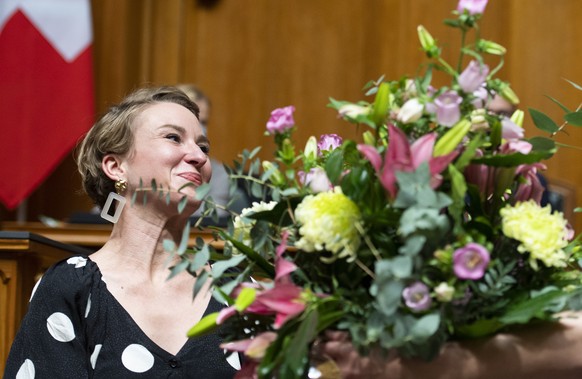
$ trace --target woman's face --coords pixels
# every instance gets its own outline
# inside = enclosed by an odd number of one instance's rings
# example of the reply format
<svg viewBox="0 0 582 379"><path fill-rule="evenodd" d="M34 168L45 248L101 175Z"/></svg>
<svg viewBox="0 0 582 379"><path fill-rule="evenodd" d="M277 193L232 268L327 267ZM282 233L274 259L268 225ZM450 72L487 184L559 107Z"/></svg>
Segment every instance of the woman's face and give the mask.
<svg viewBox="0 0 582 379"><path fill-rule="evenodd" d="M161 184L166 191L169 187L174 190L181 190L181 193L192 196L195 194L195 188L210 181L211 175L211 166L208 154L210 145L195 115L181 105L167 102L160 102L147 107L135 118L133 126L134 142L132 149L122 164L126 170L129 187L134 189L139 187L140 179L144 187L148 187L154 178L159 188Z"/></svg>

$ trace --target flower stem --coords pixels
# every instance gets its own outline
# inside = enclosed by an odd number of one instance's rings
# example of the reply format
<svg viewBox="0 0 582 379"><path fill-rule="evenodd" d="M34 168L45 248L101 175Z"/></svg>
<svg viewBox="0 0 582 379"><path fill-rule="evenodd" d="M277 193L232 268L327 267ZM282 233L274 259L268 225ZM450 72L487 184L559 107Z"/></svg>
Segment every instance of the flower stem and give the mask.
<svg viewBox="0 0 582 379"><path fill-rule="evenodd" d="M355 262L361 269L373 279L375 280L375 274L364 264L358 259L356 258Z"/></svg>

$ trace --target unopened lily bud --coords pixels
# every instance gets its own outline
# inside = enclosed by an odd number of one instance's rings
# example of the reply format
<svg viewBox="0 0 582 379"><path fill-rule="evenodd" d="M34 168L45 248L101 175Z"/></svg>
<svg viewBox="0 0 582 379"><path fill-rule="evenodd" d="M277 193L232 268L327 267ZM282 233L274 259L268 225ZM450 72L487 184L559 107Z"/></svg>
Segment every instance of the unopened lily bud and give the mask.
<svg viewBox="0 0 582 379"><path fill-rule="evenodd" d="M517 109L512 115L510 119L512 122L521 127L523 126L524 116L524 112L521 110Z"/></svg>
<svg viewBox="0 0 582 379"><path fill-rule="evenodd" d="M266 160L262 162L262 166L265 173L269 172L271 173L269 177L272 183L278 186L281 186L285 184L285 179L283 175L279 170L272 162Z"/></svg>
<svg viewBox="0 0 582 379"><path fill-rule="evenodd" d="M341 117L346 117L354 119L361 115L368 115L370 112L370 108L368 107L358 105L354 104L346 104L338 109L338 112Z"/></svg>
<svg viewBox="0 0 582 379"><path fill-rule="evenodd" d="M477 44L477 48L481 51L489 54L496 55L505 55L506 53L506 48L499 44L495 42L486 40L479 40Z"/></svg>
<svg viewBox="0 0 582 379"><path fill-rule="evenodd" d="M363 138L364 142L366 145L375 146L376 140L373 134L368 130L369 131L364 132L363 134Z"/></svg>
<svg viewBox="0 0 582 379"><path fill-rule="evenodd" d="M500 94L501 96L512 104L515 105L519 104L520 101L518 97L508 84L506 84L500 88Z"/></svg>
<svg viewBox="0 0 582 379"><path fill-rule="evenodd" d="M311 136L307 141L304 151L304 157L307 162L314 162L317 158L318 147L317 146L317 139L313 136Z"/></svg>
<svg viewBox="0 0 582 379"><path fill-rule="evenodd" d="M437 47L434 39L430 33L420 24L417 28L418 37L421 45L423 49L429 57L433 57L438 55L438 47Z"/></svg>
<svg viewBox="0 0 582 379"><path fill-rule="evenodd" d="M390 88L389 84L384 82L380 84L373 106L372 117L373 120L376 125L379 126L383 124L387 115L390 102Z"/></svg>
<svg viewBox="0 0 582 379"><path fill-rule="evenodd" d="M433 152L433 156L437 157L448 154L452 152L456 149L468 132L470 130L471 124L468 119L462 119L443 135L436 143Z"/></svg>
<svg viewBox="0 0 582 379"><path fill-rule="evenodd" d="M486 113L486 109L480 108L482 109L477 109L471 112L471 117L470 115L471 123L471 131L475 131L486 130L490 127L485 117Z"/></svg>

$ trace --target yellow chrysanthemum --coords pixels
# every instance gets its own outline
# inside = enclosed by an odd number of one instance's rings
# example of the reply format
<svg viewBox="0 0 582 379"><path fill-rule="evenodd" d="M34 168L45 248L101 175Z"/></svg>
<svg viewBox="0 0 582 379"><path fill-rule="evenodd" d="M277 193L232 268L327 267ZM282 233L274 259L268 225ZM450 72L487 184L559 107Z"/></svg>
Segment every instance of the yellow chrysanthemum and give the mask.
<svg viewBox="0 0 582 379"><path fill-rule="evenodd" d="M562 213L558 212L552 213L550 206L542 207L533 201L517 203L515 206L507 206L500 211L502 218L502 230L505 235L522 243L518 247L518 251L521 253L529 252L530 256L529 262L534 269L538 268L536 259L541 261L548 267L565 267L567 256L563 249L568 244L567 239L567 222L564 218Z"/></svg>
<svg viewBox="0 0 582 379"><path fill-rule="evenodd" d="M299 230L301 237L296 243L296 247L308 252L327 250L334 253L335 257L355 259L357 250L360 244L360 238L357 227L361 219L361 214L356 204L341 192L341 188L337 187L332 191L318 193L320 194L306 196L298 206L295 211L296 220L301 226Z"/></svg>

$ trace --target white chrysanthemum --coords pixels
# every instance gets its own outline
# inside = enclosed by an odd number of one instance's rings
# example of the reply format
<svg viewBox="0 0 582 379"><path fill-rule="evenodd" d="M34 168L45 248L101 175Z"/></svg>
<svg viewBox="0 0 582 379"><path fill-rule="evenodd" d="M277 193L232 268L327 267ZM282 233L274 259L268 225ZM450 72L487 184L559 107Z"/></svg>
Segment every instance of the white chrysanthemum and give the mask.
<svg viewBox="0 0 582 379"><path fill-rule="evenodd" d="M300 224L299 233L301 237L295 244L296 247L307 252L320 251L326 250L334 253L335 257L355 259L357 250L360 244L360 237L357 227L361 219L361 214L356 204L341 192L341 188L337 187L332 191L319 193L320 194L306 196L295 210L296 221Z"/></svg>
<svg viewBox="0 0 582 379"><path fill-rule="evenodd" d="M517 247L520 253L530 252L530 265L537 270L537 260L541 261L548 267L565 267L567 256L563 249L568 244L567 235L568 237L567 222L564 218L562 213L558 212L551 213L550 206L542 207L533 201L519 203L512 207L508 206L500 210L502 218L502 230L505 235L522 243Z"/></svg>
<svg viewBox="0 0 582 379"><path fill-rule="evenodd" d="M250 236L250 232L256 221L247 217L252 214L271 210L278 204L274 200L268 203L260 201L262 202L253 202L251 207L243 209L240 214L234 218L233 224L234 230L233 237L247 246L251 246L252 241Z"/></svg>

